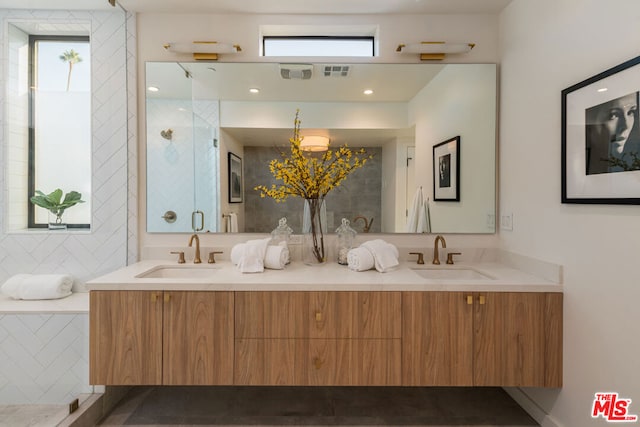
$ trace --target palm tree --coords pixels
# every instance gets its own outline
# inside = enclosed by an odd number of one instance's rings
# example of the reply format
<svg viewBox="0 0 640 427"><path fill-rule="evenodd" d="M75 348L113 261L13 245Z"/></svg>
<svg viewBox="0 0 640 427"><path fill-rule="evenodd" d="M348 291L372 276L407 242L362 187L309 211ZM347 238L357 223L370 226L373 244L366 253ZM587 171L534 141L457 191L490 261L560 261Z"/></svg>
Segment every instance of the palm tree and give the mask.
<svg viewBox="0 0 640 427"><path fill-rule="evenodd" d="M67 83L66 91L69 91L71 75L72 71L73 65L82 61L82 58L78 55L80 54L72 49L67 51L58 57L64 62L69 62L69 67Z"/></svg>

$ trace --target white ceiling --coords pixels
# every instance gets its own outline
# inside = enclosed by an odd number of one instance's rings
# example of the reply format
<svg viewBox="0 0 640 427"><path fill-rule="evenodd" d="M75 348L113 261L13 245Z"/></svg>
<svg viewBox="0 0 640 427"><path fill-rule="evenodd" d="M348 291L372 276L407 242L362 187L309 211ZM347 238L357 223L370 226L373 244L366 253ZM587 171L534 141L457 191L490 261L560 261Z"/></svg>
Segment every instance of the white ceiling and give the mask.
<svg viewBox="0 0 640 427"><path fill-rule="evenodd" d="M116 0L124 9L134 12L208 13L269 14L413 14L417 13L432 14L497 14L512 0ZM107 0L0 0L0 8L25 9L57 9L106 10L111 8Z"/></svg>

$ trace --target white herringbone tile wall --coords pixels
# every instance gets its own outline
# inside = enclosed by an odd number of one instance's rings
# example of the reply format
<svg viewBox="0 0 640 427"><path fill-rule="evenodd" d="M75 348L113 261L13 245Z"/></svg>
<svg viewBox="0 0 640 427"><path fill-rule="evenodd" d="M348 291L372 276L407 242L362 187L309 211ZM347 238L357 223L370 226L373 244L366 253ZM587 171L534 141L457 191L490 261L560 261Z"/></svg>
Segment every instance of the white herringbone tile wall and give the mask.
<svg viewBox="0 0 640 427"><path fill-rule="evenodd" d="M88 364L89 360L88 343L89 335L88 314L0 314L0 404L24 404L28 403L49 404L68 404L81 393L91 393L92 389L88 380Z"/></svg>
<svg viewBox="0 0 640 427"><path fill-rule="evenodd" d="M127 74L128 108L127 107L128 121L128 264L132 264L138 261L138 239L137 235L138 223L137 189L138 183L137 177L138 167L137 163L138 159L137 150L138 150L137 133L137 42L136 15L127 11L126 22Z"/></svg>
<svg viewBox="0 0 640 427"><path fill-rule="evenodd" d="M125 16L122 11L105 12L51 11L0 10L2 22L21 21L91 22L92 74L92 192L94 196L91 231L86 233L80 232L5 233L6 226L4 222L6 207L4 203L5 191L0 194L0 204L3 210L0 238L0 282L16 273L44 273L63 272L72 274L81 284L92 278L124 266L127 260L128 144L128 133L127 54ZM0 132L0 164L4 164L4 132ZM0 95L0 106L5 107L4 91ZM0 179L1 188L6 188L3 175ZM3 72L6 66L3 56L2 60ZM1 123L4 130L4 114ZM2 76L4 88L4 71Z"/></svg>
<svg viewBox="0 0 640 427"><path fill-rule="evenodd" d="M128 131L128 123L135 123L135 65L135 51L127 52L128 47L135 46L135 31L131 39L127 37L127 20L123 11L56 11L0 9L0 19L4 29L9 21L35 21L53 23L91 23L92 88L92 219L90 232L41 232L7 233L6 177L0 173L0 250L0 284L11 275L21 273L68 273L76 278L75 290L83 290L86 281L125 266L129 257L136 257L127 250L128 239L135 241L135 227L128 234L128 222L135 213L135 193L129 197L128 186L130 164L127 151L135 148L135 131ZM0 403L68 403L69 396L84 392L88 386L88 366L83 352L88 350L86 315L4 315L0 314ZM6 159L5 122L7 107L4 89L0 93L0 165L4 167ZM0 87L6 87L6 30L0 31ZM133 197L132 210L127 207ZM131 173L135 176L135 166Z"/></svg>

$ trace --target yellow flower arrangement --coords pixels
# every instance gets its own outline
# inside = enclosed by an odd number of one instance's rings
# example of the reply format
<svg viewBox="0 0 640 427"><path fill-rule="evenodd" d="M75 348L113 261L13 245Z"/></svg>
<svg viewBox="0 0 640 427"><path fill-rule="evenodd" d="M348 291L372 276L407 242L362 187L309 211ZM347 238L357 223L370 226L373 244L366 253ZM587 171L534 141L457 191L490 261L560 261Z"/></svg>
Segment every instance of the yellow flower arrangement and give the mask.
<svg viewBox="0 0 640 427"><path fill-rule="evenodd" d="M300 127L299 110L296 110L293 137L289 139L290 143L290 153L281 152L281 158L271 160L269 167L270 171L277 180L282 181L280 185L272 184L270 188L263 185L256 186L254 190L260 191L261 198L268 197L272 198L277 202L282 202L290 196L302 197L308 204L310 216L310 255L318 264L325 261L322 218L320 212L325 196L333 189L340 186L350 173L364 166L367 160L371 159L373 155L367 155L365 149L351 150L345 145L334 150L329 149L321 155L308 153L301 149L301 143L304 137L300 135Z"/></svg>
<svg viewBox="0 0 640 427"><path fill-rule="evenodd" d="M322 199L333 189L339 186L347 177L351 173L357 169L363 167L371 155L367 156L365 150L361 149L353 151L345 145L334 150L329 149L320 156L308 154L300 148L303 138L300 134L300 125L299 112L297 109L294 124L294 134L290 140L290 155L282 151L280 159L272 159L269 165L270 171L276 179L282 181L281 185L274 184L269 188L262 185L257 186L253 189L260 191L261 197L270 197L280 203L290 196L296 196L306 199Z"/></svg>

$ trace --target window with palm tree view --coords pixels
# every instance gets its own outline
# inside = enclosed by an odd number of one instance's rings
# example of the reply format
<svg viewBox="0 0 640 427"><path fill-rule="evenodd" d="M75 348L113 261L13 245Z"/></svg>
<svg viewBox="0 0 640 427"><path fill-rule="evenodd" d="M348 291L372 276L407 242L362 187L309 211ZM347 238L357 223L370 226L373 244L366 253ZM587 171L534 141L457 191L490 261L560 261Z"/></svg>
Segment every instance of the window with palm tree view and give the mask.
<svg viewBox="0 0 640 427"><path fill-rule="evenodd" d="M89 228L91 217L91 64L89 36L49 36L29 35L29 129L28 224L29 228L47 227L51 229L62 228Z"/></svg>

